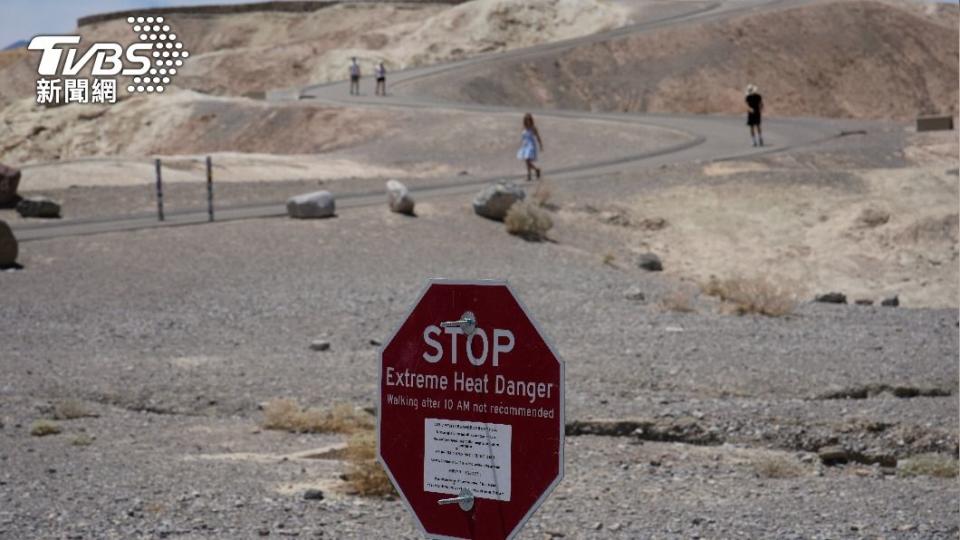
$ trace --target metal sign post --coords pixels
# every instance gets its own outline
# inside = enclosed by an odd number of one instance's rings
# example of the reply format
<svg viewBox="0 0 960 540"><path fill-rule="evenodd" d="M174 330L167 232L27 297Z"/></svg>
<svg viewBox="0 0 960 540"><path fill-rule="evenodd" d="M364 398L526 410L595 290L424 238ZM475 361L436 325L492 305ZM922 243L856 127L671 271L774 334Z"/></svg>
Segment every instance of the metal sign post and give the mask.
<svg viewBox="0 0 960 540"><path fill-rule="evenodd" d="M163 198L161 171L161 161L158 157L155 161L156 179L156 193L157 199L158 221L164 221Z"/></svg>

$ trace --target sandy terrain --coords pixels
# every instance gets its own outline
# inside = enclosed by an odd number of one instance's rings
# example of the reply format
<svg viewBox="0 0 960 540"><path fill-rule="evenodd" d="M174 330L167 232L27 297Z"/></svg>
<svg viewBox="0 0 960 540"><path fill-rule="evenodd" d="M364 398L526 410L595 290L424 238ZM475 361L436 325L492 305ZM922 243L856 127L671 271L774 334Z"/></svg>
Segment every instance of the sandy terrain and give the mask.
<svg viewBox="0 0 960 540"><path fill-rule="evenodd" d="M0 161L23 165L23 193L50 193L63 202L64 224L153 211L151 157L164 157L168 211L204 206L202 156L213 154L219 205L252 205L319 188L378 194L376 205L341 207L331 220L263 218L22 241L18 269L0 272L0 323L5 335L0 362L0 538L418 538L412 519L398 498L359 497L344 484L343 435L290 433L264 429L263 402L284 396L320 408L376 406L378 347L406 313L428 276L508 279L565 361L566 478L517 538L851 538L942 539L960 534L958 310L958 143L955 132L916 134L906 123L875 122L862 132L789 148L771 134L771 153L727 160L617 164L616 169L554 171L688 142L687 135L634 122L537 115L546 146L543 184L524 184L531 195L538 191L554 224L545 243L507 235L503 224L474 215L471 190L417 199L416 218L389 212L381 197L384 179L395 176L416 188L518 174L519 115L368 106L337 107L308 100L278 104L180 89L160 98L131 98L111 108L67 107L46 111L19 100L0 113ZM703 62L743 69L732 45L775 52L793 72L765 71L764 90L811 76L839 98L816 101L780 99L775 112L899 117L917 104L918 79L938 106L957 91L903 74L943 67L942 54L956 54L956 30L920 7L883 12L874 2L833 2L789 12L774 28L765 14L630 37L524 63L522 70L556 69L557 97L544 91L538 104L621 108L624 88L730 80L730 90L673 102L647 102L699 110L736 106L742 77L702 70ZM275 34L309 42L306 23L271 17L183 21L188 31L205 36L198 59L267 50ZM376 28L403 43L423 21L433 20L444 41L428 54L449 55L475 29L468 19L443 19L458 8L392 12L380 28L379 7L342 8L344 29ZM798 296L783 316L739 315L700 288L710 276L751 279L759 274ZM436 86L459 99L524 101L515 91L531 79L485 79L470 86L452 78ZM849 71L820 64L821 80L796 67L831 46L859 54ZM810 298L825 291L845 292L851 301L899 295L901 306L821 304ZM0 209L0 218L21 232L51 225ZM589 17L560 1L539 4L552 18ZM639 269L637 255L650 250L663 258L663 272ZM385 50L329 34L324 46ZM486 26L474 52L500 40L496 25ZM518 2L506 16L539 25ZM726 137L724 118L708 118L713 136ZM61 432L34 436L39 421L53 422ZM657 58L656 69L633 70L635 58ZM500 2L476 2L496 21ZM833 463L818 454L832 447L847 462ZM471 71L482 79L508 63ZM331 342L327 351L310 350L315 338ZM310 488L323 490L323 501L303 497ZM731 147L747 133L737 121ZM943 72L956 81L956 61ZM937 465L910 469L921 458ZM844 124L808 119L830 128Z"/></svg>
<svg viewBox="0 0 960 540"><path fill-rule="evenodd" d="M743 113L743 91L747 83L757 84L765 98L766 115L909 119L921 114L957 114L958 45L960 26L955 5L933 17L914 6L907 8L877 2L843 0L690 25L589 44L528 59L496 63L421 79L397 90L417 95L430 94L459 101L615 111L715 113Z"/></svg>
<svg viewBox="0 0 960 540"><path fill-rule="evenodd" d="M643 272L625 255L639 243L615 233L624 227L579 220L569 205L598 204L698 180L693 165L621 177L583 179L554 185L559 203L552 243L529 243L506 234L501 224L473 216L467 195L421 201L416 219L389 213L382 205L343 213L333 220L293 221L284 218L30 242L22 245L24 271L1 274L9 292L0 321L17 339L0 359L0 423L0 482L18 489L0 490L0 532L17 538L42 535L244 537L262 534L362 538L376 536L387 523L398 538L415 538L415 530L400 501L346 496L338 476L347 468L341 461L296 458L295 454L341 441L331 435L294 435L260 430L259 402L288 395L313 405L371 405L376 387L376 346L407 309L426 275L509 278L567 361L567 420L649 418L672 430L675 440L660 442L627 436L569 436L566 479L520 537L616 538L704 536L802 538L871 535L902 538L947 538L957 535L957 479L901 475L889 464L926 452L957 456L957 310L806 305L784 318L724 315L704 300L690 314L664 309L658 301L680 285L672 251L664 274ZM30 437L30 425L63 398L77 399L98 417L61 421L62 435ZM949 396L901 398L886 393L863 399L820 398L826 388L854 389L870 384L944 389ZM814 452L828 444L841 444L887 465L822 466ZM333 342L328 353L309 351L308 343L318 336ZM790 180L782 172L767 178L745 177L759 185ZM618 249L614 264L605 264L599 250L605 245ZM325 501L304 501L307 487L324 489ZM623 297L631 286L647 295L642 302ZM88 447L72 443L80 434L92 439Z"/></svg>

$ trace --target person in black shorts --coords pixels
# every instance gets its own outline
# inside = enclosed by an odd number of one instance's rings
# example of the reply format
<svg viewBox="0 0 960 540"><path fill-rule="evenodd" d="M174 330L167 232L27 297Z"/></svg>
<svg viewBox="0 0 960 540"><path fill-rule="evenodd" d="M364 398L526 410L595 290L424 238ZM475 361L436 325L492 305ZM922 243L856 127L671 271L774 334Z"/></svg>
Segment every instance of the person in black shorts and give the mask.
<svg viewBox="0 0 960 540"><path fill-rule="evenodd" d="M386 91L385 79L386 71L383 62L380 62L375 71L376 77L375 95L386 96Z"/></svg>
<svg viewBox="0 0 960 540"><path fill-rule="evenodd" d="M353 56L351 65L349 66L350 82L350 95L359 95L359 84L361 72L360 67L355 56L354 58Z"/></svg>
<svg viewBox="0 0 960 540"><path fill-rule="evenodd" d="M750 84L747 87L745 100L748 107L747 122L753 142L753 146L764 146L761 127L763 104L762 97L758 92L757 86Z"/></svg>

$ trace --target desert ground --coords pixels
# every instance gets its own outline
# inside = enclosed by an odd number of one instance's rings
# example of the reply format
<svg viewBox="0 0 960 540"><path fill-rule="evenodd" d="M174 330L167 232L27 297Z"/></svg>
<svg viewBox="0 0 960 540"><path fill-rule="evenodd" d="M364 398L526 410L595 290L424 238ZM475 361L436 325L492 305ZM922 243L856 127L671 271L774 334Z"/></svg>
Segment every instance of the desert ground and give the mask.
<svg viewBox="0 0 960 540"><path fill-rule="evenodd" d="M958 359L960 152L956 131L917 133L911 118L923 114L956 115L958 10L909 1L645 2L475 0L461 4L338 5L295 16L283 13L171 14L195 54L175 86L162 96L125 97L115 106L39 107L33 103L29 55L22 50L0 54L0 162L22 169L21 196L47 195L62 203L62 220L38 220L0 209L20 241L19 269L0 272L3 351L0 361L0 538L418 538L417 526L398 497L360 482L377 466L355 452L376 415L380 348L431 277L508 279L566 362L566 477L517 538L956 538L960 530ZM470 202L480 189L499 180L515 181L552 225L542 242L507 233L504 224L475 215ZM373 97L370 79L354 99L341 81L350 55L391 62L388 97ZM544 139L543 180L527 183L515 154L525 110L533 110ZM738 103L748 76L771 102L764 148L752 148ZM331 219L289 220L282 205L288 197L321 188L335 193L338 213ZM218 214L234 218L191 225L176 218L206 212L203 159L213 158ZM383 187L387 179L403 180L417 201L415 217L389 212ZM153 166L164 162L166 226L154 221ZM83 36L118 36L123 26L109 20L80 27ZM650 251L662 259L663 271L647 271L637 262ZM845 293L847 304L813 301L829 292ZM754 64L732 50L770 54ZM294 400L296 412L277 416L282 400ZM294 424L289 416L340 419ZM781 23L790 35L766 35Z"/></svg>

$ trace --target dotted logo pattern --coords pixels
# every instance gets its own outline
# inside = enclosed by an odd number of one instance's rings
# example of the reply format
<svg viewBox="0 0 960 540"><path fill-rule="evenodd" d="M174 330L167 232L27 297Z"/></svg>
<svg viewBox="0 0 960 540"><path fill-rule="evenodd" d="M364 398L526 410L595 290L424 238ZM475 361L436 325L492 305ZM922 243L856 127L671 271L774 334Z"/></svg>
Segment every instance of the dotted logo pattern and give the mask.
<svg viewBox="0 0 960 540"><path fill-rule="evenodd" d="M127 86L127 92L132 93L162 93L183 64L183 59L188 58L190 54L184 47L183 43L177 40L177 35L173 33L170 26L164 23L164 17L128 17L126 22L132 25L133 32L138 35L140 41L152 44L153 48L151 55L154 63L146 74L134 77L131 84Z"/></svg>

